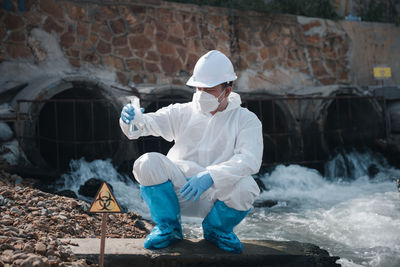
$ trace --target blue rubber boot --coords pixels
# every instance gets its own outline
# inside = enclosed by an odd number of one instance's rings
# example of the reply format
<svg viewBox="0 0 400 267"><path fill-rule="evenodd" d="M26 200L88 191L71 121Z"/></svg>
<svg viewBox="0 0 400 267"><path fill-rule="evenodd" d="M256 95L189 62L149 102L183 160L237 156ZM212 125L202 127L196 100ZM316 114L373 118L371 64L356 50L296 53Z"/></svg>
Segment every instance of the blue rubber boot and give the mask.
<svg viewBox="0 0 400 267"><path fill-rule="evenodd" d="M144 247L148 249L157 249L166 247L173 243L182 239L182 233L180 213L179 202L172 185L171 180L162 184L153 186L140 186L141 195L142 197L149 207L152 219L157 224L153 229L149 235L145 238Z"/></svg>
<svg viewBox="0 0 400 267"><path fill-rule="evenodd" d="M226 251L236 253L241 253L243 249L243 245L233 231L233 228L241 222L245 218L249 211L239 211L229 207L223 202L218 200L213 207L202 223L204 238L209 241L214 243L220 248Z"/></svg>

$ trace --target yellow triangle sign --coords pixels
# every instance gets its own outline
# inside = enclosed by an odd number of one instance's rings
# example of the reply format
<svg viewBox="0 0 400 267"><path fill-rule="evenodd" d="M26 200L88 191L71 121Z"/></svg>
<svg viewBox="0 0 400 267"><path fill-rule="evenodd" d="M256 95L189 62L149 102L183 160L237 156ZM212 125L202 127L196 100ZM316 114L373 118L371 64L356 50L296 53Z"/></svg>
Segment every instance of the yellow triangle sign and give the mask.
<svg viewBox="0 0 400 267"><path fill-rule="evenodd" d="M89 210L89 212L94 213L119 213L122 211L121 210L107 183L104 181L96 195Z"/></svg>

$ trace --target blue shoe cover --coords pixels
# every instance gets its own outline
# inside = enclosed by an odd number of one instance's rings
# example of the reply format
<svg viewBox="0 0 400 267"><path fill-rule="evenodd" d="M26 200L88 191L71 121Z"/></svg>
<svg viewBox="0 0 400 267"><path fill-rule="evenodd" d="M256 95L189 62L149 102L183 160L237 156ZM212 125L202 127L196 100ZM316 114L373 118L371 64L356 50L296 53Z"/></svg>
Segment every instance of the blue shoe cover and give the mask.
<svg viewBox="0 0 400 267"><path fill-rule="evenodd" d="M157 249L166 247L182 239L182 233L181 229L177 229L174 225L166 224L160 224L155 226L151 232L145 239L144 243L144 247L147 249Z"/></svg>
<svg viewBox="0 0 400 267"><path fill-rule="evenodd" d="M237 253L241 253L243 249L243 245L233 231L233 228L238 224L245 218L249 211L239 211L228 207L225 203L221 201L217 201L214 206L204 220L202 224L204 237L207 240L214 243L223 250L230 252Z"/></svg>
<svg viewBox="0 0 400 267"><path fill-rule="evenodd" d="M168 182L159 185L151 186L140 186L141 196L147 204L149 206L152 220L157 224L151 232L146 238L144 242L144 247L148 249L159 248L163 248L177 241L182 239L182 233L180 213L179 202L172 185L171 181L166 181Z"/></svg>

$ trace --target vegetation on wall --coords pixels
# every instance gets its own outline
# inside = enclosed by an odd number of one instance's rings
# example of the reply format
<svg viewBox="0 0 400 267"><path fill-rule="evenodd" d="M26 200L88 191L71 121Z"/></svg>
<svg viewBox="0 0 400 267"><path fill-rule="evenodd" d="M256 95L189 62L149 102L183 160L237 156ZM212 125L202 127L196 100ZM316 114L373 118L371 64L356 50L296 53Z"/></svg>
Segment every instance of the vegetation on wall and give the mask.
<svg viewBox="0 0 400 267"><path fill-rule="evenodd" d="M336 19L339 17L336 12L334 6L330 0L271 0L267 1L261 0L250 0L252 1L244 0L166 0L168 1L186 3L190 3L200 5L206 5L215 6L245 10L252 10L270 13L283 13L306 16L313 17L317 17L329 19Z"/></svg>
<svg viewBox="0 0 400 267"><path fill-rule="evenodd" d="M400 4L400 0L384 0L386 1L378 0L370 0L365 2L360 7L359 15L363 21L380 22L385 22L394 23L400 27L400 14L396 8L396 4Z"/></svg>
<svg viewBox="0 0 400 267"><path fill-rule="evenodd" d="M335 20L341 18L336 11L336 7L333 3L336 1L328 0L248 0L165 0L168 1L186 3L190 3L200 5L206 5L237 9L242 10L252 10L274 14L275 13L282 13L306 16L311 17L316 17ZM360 0L359 7L359 14L356 14L364 21L384 22L395 23L400 26L400 12L396 10L396 5L400 5L400 0Z"/></svg>

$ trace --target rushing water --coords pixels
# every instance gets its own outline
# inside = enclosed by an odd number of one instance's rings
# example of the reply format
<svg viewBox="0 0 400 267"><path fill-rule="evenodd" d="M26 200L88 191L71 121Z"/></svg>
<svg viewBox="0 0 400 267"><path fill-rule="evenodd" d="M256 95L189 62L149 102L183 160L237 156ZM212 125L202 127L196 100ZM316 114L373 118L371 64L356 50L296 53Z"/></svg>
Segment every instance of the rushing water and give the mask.
<svg viewBox="0 0 400 267"><path fill-rule="evenodd" d="M366 153L350 152L346 153L338 153L326 166L327 177L323 177L315 170L295 165L277 166L273 172L264 175L261 179L268 189L259 196L256 201L273 200L279 203L271 208L255 208L235 230L241 239L294 240L316 244L330 253L341 258L338 262L345 266L400 266L400 194L396 189L395 179L400 177L400 171L390 167L383 158L370 152ZM63 176L65 182L64 186L77 192L80 185L89 178L96 177L107 180L114 188L116 199L123 205L139 213L148 218L148 211L140 197L137 184L122 176L116 172L109 161L95 161L90 163L80 160L71 163L71 173ZM188 238L202 238L201 218L183 218L184 236ZM368 177L368 171L371 176L375 174L374 178Z"/></svg>

